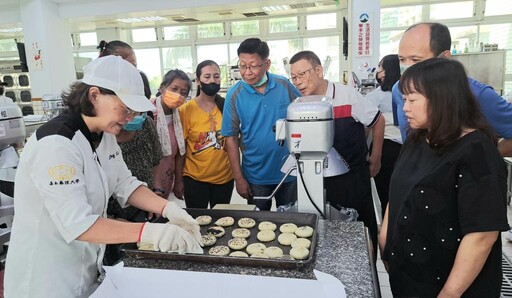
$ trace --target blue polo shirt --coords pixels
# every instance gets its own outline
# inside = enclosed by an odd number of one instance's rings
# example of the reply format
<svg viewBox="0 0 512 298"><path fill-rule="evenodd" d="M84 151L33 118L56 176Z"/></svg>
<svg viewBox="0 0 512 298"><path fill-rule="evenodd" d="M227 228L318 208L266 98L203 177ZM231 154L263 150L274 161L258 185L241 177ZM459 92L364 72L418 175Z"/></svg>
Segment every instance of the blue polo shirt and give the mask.
<svg viewBox="0 0 512 298"><path fill-rule="evenodd" d="M277 120L286 118L288 105L301 94L285 77L267 72L268 80L265 90L262 95L252 87L241 80L228 90L224 106L222 127L221 134L226 137L231 136L239 136L239 141L242 154L242 172L245 179L251 184L264 185L278 184L284 174L280 170L289 154L287 147L277 145L275 138L274 126ZM290 176L286 181L291 181L296 178Z"/></svg>

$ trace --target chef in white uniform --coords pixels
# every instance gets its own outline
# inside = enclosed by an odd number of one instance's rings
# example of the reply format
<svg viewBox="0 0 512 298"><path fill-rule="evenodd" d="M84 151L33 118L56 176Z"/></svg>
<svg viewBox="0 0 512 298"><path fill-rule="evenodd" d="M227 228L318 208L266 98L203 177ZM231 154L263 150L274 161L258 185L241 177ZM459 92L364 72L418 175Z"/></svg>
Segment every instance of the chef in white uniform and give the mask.
<svg viewBox="0 0 512 298"><path fill-rule="evenodd" d="M175 204L156 195L141 182L132 176L125 163L115 137L126 123L132 120L137 113L155 109L145 97L142 80L138 70L131 64L116 56L107 56L95 60L85 67L83 80L72 84L69 91L62 95L68 110L51 120L36 131L28 141L22 152L15 180L14 202L15 214L6 264L5 283L5 298L32 297L88 297L96 288L102 260L105 244L137 242L156 251L202 252L199 226L191 216ZM106 218L107 202L112 194L122 206L132 205L146 211L161 214L170 221L166 224L136 223L122 222Z"/></svg>

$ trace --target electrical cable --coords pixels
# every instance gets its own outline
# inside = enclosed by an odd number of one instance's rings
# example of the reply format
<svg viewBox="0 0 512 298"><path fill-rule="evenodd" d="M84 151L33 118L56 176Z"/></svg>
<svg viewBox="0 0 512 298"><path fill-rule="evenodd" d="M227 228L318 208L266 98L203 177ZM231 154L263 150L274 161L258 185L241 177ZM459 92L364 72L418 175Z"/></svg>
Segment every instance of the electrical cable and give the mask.
<svg viewBox="0 0 512 298"><path fill-rule="evenodd" d="M314 207L321 216L323 219L327 219L325 215L324 214L313 201L310 195L304 180L303 177L301 169L299 164L299 160L300 154L296 153L294 156L296 160L297 166L297 171L300 177L306 193L308 197L308 198Z"/></svg>

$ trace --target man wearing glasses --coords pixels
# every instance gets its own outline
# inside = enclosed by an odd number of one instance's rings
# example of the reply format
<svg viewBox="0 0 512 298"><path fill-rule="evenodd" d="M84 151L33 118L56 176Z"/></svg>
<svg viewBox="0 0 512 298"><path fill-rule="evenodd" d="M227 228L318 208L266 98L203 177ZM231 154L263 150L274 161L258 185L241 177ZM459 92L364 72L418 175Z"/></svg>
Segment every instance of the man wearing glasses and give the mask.
<svg viewBox="0 0 512 298"><path fill-rule="evenodd" d="M248 204L254 204L261 210L270 210L272 204L271 200L253 200L254 196L269 196L276 187L284 175L280 170L289 154L286 147L280 146L276 143L274 128L276 120L286 117L287 106L300 95L297 89L284 77L268 72L271 62L269 58L269 46L258 38L249 38L242 42L237 50L240 72L243 79L228 90L224 106L222 127L221 134L227 138L225 145L235 181L238 194L248 200ZM275 195L277 207L295 202L297 198L297 189L295 177L288 177ZM240 148L242 153L242 165L240 165Z"/></svg>
<svg viewBox="0 0 512 298"><path fill-rule="evenodd" d="M376 175L380 171L382 145L384 136L384 118L374 103L364 99L362 95L354 89L338 83L329 82L323 78L323 69L319 58L313 51L303 51L294 55L290 60L290 68L291 80L303 96L314 95L324 95L333 99L333 105L335 121L334 148L346 161L349 165L350 169L348 173L325 178L326 199L335 208L346 207L357 209L359 215L358 220L362 221L369 230L374 250L374 258L376 253L377 237L377 226L371 190L370 178ZM373 140L373 148L372 153L367 161L368 149L366 142L365 128L371 129Z"/></svg>

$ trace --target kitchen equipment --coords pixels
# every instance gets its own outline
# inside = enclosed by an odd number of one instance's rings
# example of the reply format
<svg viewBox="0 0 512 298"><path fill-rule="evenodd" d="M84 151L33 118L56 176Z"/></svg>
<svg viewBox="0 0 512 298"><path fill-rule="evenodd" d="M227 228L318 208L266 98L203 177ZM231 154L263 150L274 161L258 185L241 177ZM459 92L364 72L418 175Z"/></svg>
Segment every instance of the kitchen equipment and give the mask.
<svg viewBox="0 0 512 298"><path fill-rule="evenodd" d="M31 103L32 99L31 93L30 90L20 90L19 93L19 95L21 102L27 103Z"/></svg>
<svg viewBox="0 0 512 298"><path fill-rule="evenodd" d="M277 240L280 233L279 226L284 223L294 223L298 226L308 225L314 229L313 236L307 239L311 240L310 254L308 258L304 260L294 260L290 258L274 259L265 259L245 257L215 256L208 255L209 247L204 247L204 255L168 253L138 250L135 243L123 244L120 250L130 257L140 259L157 259L181 261L239 265L252 266L259 266L286 269L304 269L313 263L317 237L318 215L309 213L283 213L264 211L219 210L211 209L185 209L191 216L195 218L201 215L210 215L213 219L210 225L201 227L201 234L206 234L206 230L210 227L214 225L215 221L221 217L230 216L235 219L235 224L229 227L225 227L225 235L217 240L216 245L227 245L228 240L232 238L231 233L233 229L238 228L237 221L243 217L249 217L254 219L257 223L255 227L250 228L251 236L247 239L249 244L259 242L256 237L258 230L258 224L263 221L271 221L277 225L275 240L265 243L266 247L273 246L279 246L283 251L285 255L289 255L290 246L284 246L279 244ZM156 222L163 222L168 221L160 217Z"/></svg>
<svg viewBox="0 0 512 298"><path fill-rule="evenodd" d="M278 120L276 124L276 139L279 144L285 142L291 155L296 159L296 163L300 170L297 176L298 197L297 206L291 209L291 211L297 210L300 212L312 212L326 217L326 213L331 211L326 204L323 185L325 162L325 158L333 146L334 130L333 109L330 98L323 96L314 95L297 98L293 103L288 106L287 113L287 118ZM270 199L266 197L255 197L255 199ZM291 173L289 169L283 180Z"/></svg>
<svg viewBox="0 0 512 298"><path fill-rule="evenodd" d="M14 102L18 102L19 100L19 92L11 90L6 90L4 94L4 96L11 98Z"/></svg>
<svg viewBox="0 0 512 298"><path fill-rule="evenodd" d="M0 206L12 205L13 201L12 200L14 189L14 179L19 159L16 149L22 147L26 136L24 121L20 107L15 103L0 103ZM4 239L0 235L0 240Z"/></svg>
<svg viewBox="0 0 512 298"><path fill-rule="evenodd" d="M23 119L22 112L19 106L15 103L0 103L0 150L14 144L17 148L22 147L26 137L24 120Z"/></svg>
<svg viewBox="0 0 512 298"><path fill-rule="evenodd" d="M42 107L44 116L43 120L49 120L60 114L61 111L65 109L65 107L62 99L59 95L51 94L46 94L42 96Z"/></svg>

